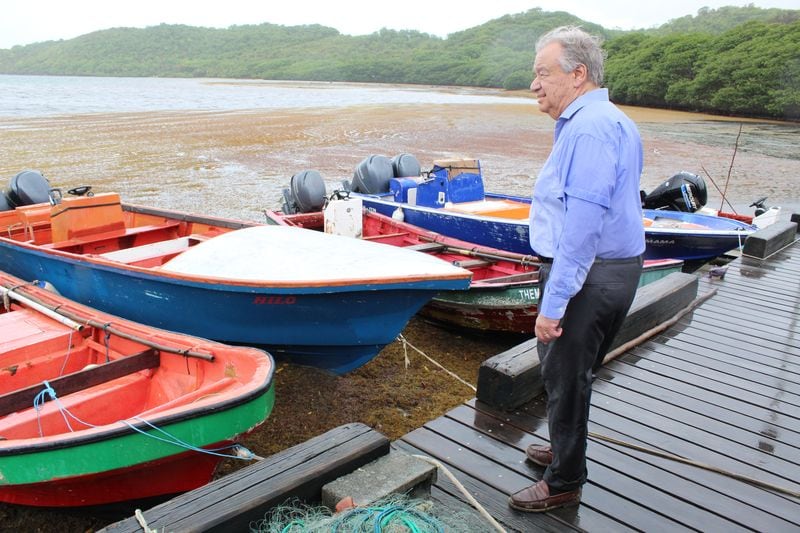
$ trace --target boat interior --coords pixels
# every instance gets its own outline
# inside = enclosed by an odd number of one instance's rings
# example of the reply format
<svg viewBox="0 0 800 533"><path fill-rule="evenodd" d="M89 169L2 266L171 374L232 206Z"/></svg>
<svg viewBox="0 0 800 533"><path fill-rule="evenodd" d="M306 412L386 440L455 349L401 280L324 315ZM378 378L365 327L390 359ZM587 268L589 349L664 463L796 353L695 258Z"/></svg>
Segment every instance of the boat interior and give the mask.
<svg viewBox="0 0 800 533"><path fill-rule="evenodd" d="M4 305L0 306L0 331L4 340L0 345L0 441L54 435L111 423L134 416L144 416L168 409L177 404L183 405L222 390L235 381L222 370L199 359L158 351L141 342L113 334L103 325L90 325L90 318L80 323L71 320L61 321L10 298L8 288L3 288ZM55 392L57 401L45 393L49 386ZM66 416L62 409L75 416Z"/></svg>
<svg viewBox="0 0 800 533"><path fill-rule="evenodd" d="M225 220L206 217L190 217L168 211L123 205L117 193L103 193L91 196L67 197L54 205L48 203L17 207L13 210L0 212L0 236L27 243L43 248L85 255L91 255L117 262L144 267L157 267L192 246L209 238L238 228L244 225L226 224Z"/></svg>
<svg viewBox="0 0 800 533"><path fill-rule="evenodd" d="M472 271L472 287L484 284L488 287L515 284L529 284L538 280L538 262L531 257L529 261L517 254L508 254L510 257L495 256L470 249L466 242L464 248L437 241L441 236L431 232L429 236L407 230L391 219L380 216L364 216L363 220L362 239L387 244L434 255L455 265ZM288 215L268 214L268 218L290 225L320 231L324 230L324 217L321 211Z"/></svg>

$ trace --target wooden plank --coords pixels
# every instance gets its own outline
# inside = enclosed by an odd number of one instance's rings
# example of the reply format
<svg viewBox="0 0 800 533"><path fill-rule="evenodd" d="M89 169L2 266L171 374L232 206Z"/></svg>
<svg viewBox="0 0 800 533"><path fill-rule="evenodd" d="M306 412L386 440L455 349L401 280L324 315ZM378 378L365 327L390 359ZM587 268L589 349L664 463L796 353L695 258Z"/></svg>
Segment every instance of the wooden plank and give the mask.
<svg viewBox="0 0 800 533"><path fill-rule="evenodd" d="M429 243L422 243L405 247L407 249L426 253L443 251L446 247L445 245L440 243L431 242Z"/></svg>
<svg viewBox="0 0 800 533"><path fill-rule="evenodd" d="M190 245L190 237L177 237L179 238L158 241L146 244L112 251L99 254L99 256L107 259L124 263L131 263L141 261L184 251L188 249Z"/></svg>
<svg viewBox="0 0 800 533"><path fill-rule="evenodd" d="M155 225L138 226L117 231L89 234L85 236L43 245L42 247L58 250L68 250L72 248L81 248L106 241L117 239L117 240L136 236L148 233L171 230L179 227L180 223L176 222L168 222L163 224Z"/></svg>
<svg viewBox="0 0 800 533"><path fill-rule="evenodd" d="M652 388L665 389L700 402L706 402L718 408L734 411L761 421L769 420L769 426L764 429L772 432L795 431L798 423L796 418L782 414L762 405L745 401L736 395L731 395L732 390L722 391L685 382L667 375L659 374L634 364L629 364L629 357L627 356L622 360L615 361L613 371L607 374L605 368L598 373L598 378L613 379L624 382L643 390ZM646 355L639 358L638 353L644 353L637 350L636 354L630 354L637 360L646 360Z"/></svg>
<svg viewBox="0 0 800 533"><path fill-rule="evenodd" d="M423 428L413 431L403 437L404 441L442 460L447 464L460 470L507 494L511 494L535 482L541 471L524 464L524 453L514 447L504 446L491 439L482 439L476 435L468 440L462 437L453 441L434 431L427 425ZM583 487L582 502L580 506L580 513L591 510L599 514L602 509L614 509L614 520L630 527L645 530L648 524L661 523L668 529L676 531L683 529L678 523L642 507L594 483L589 483ZM575 508L562 508L550 512L554 515L563 519L575 513ZM468 442L478 450L465 447L464 442Z"/></svg>
<svg viewBox="0 0 800 533"><path fill-rule="evenodd" d="M708 350L702 350L695 344L676 338L671 339L668 343L653 345L653 351L660 360L664 361L668 358L672 360L671 366L677 366L684 369L694 365L699 366L703 372L710 371L721 374L728 374L740 379L745 379L766 388L771 397L776 383L781 383L783 391L796 399L800 398L800 364L788 364L782 369L778 359L766 356L738 357L732 357L732 353L726 351ZM789 397L782 395L782 401L789 401ZM796 401L791 402L797 406Z"/></svg>
<svg viewBox="0 0 800 533"><path fill-rule="evenodd" d="M579 526L573 525L572 521L559 519L554 513L546 513L526 515L510 508L508 504L508 493L487 485L479 480L453 465L446 465L448 471L456 477L459 482L478 502L488 513L510 531L539 532L550 532L555 533L572 530L580 530ZM432 496L440 498L444 495L462 505L469 505L459 488L445 475L439 474L432 490ZM427 451L416 447L403 440L398 440L392 445L411 454L431 456ZM596 526L603 525L602 516L591 512L587 514L600 518L593 522ZM608 521L613 527L608 530L620 530L615 527L622 527L620 523ZM584 517L583 513L577 513L577 516Z"/></svg>
<svg viewBox="0 0 800 533"><path fill-rule="evenodd" d="M693 512L695 506L703 507L716 514L757 530L782 531L794 529L798 524L797 504L779 494L770 492L750 484L733 481L716 473L672 461L627 447L609 443L590 437L586 453L590 459L627 475L631 475L671 493L677 498L689 498L688 511ZM494 418L503 423L504 427L531 428L537 437L548 438L542 402L534 402L524 409L511 413L505 412L501 413L484 404L472 401L472 405L480 412L483 428L497 435L499 431L488 421ZM648 443L596 423L593 416L590 431L603 434L631 444L648 446ZM590 479L594 478L593 462L589 471ZM614 491L616 481L607 487ZM640 500L637 494L635 501Z"/></svg>
<svg viewBox="0 0 800 533"><path fill-rule="evenodd" d="M139 371L145 369L158 367L160 363L160 353L154 349L149 349L142 352L105 363L98 366L76 372L49 380L49 385L56 393L59 398ZM4 416L33 406L35 397L43 391L43 385L39 383L29 387L5 394L0 397L0 416Z"/></svg>
<svg viewBox="0 0 800 533"><path fill-rule="evenodd" d="M701 487L677 478L671 479L672 474L637 461L622 457L607 447L600 445L587 456L588 484L605 487L621 497L637 501L639 506L645 507L651 511L668 516L681 527L710 530L731 531L744 528L725 516L700 506L685 508L685 494L695 494ZM433 421L439 425L435 428L432 422L428 427L445 433L451 438L464 432L459 429L469 425L472 413L463 408L455 408L446 417ZM477 442L483 444L493 436L497 438L506 431L506 425L502 420L492 417L484 417L481 429L484 438L477 438L469 433L455 439L461 442ZM511 441L503 438L503 442L513 442L512 446L522 457L530 439ZM540 467L527 463L522 468L543 471ZM671 529L672 524L665 520L662 526ZM591 506L592 502L584 498L585 504ZM465 425L454 426L455 420ZM732 502L725 510L732 511ZM659 483L652 483L657 476ZM449 426L445 421L451 419Z"/></svg>
<svg viewBox="0 0 800 533"><path fill-rule="evenodd" d="M653 447L701 462L757 478L767 482L786 487L795 491L800 490L800 466L782 458L752 447L746 447L719 438L711 437L704 427L698 428L694 427L682 420L669 417L659 412L647 411L631 404L610 398L604 398L603 402L592 402L592 421L606 425L623 421L627 430L647 425L642 431L652 438Z"/></svg>
<svg viewBox="0 0 800 533"><path fill-rule="evenodd" d="M705 390L713 391L746 401L755 405L767 405L772 409L783 414L800 420L800 406L797 402L797 395L782 393L778 399L774 394L775 388L768 387L728 374L720 374L698 365L670 363L668 356L664 357L657 351L651 351L648 355L646 366L648 370L694 385Z"/></svg>
<svg viewBox="0 0 800 533"><path fill-rule="evenodd" d="M594 392L598 395L608 395L618 398L652 412L660 412L669 411L695 427L703 427L710 435L715 435L776 454L780 454L782 445L789 454L796 453L792 448L800 448L800 433L793 431L765 431L763 423L755 418L696 399L673 393L664 389L655 389L650 387L634 388L640 383L621 380L608 381L602 380L597 382L599 391Z"/></svg>
<svg viewBox="0 0 800 533"><path fill-rule="evenodd" d="M695 339L695 344L705 347L712 346L720 346L729 353L741 357L762 357L772 359L786 359L793 361L792 357L800 356L800 347L792 345L790 335L783 339L776 339L767 335L760 335L756 332L734 328L722 329L718 321L705 319L702 315L697 315L680 322L656 340L661 343L668 343L668 338L676 338L680 335Z"/></svg>
<svg viewBox="0 0 800 533"><path fill-rule="evenodd" d="M476 395L478 399L495 407L505 409L511 409L524 404L543 392L544 388L541 378L540 363L537 352L535 339L530 339L483 362L479 369L477 391ZM626 343L673 316L692 302L697 295L698 277L689 274L674 273L638 289L633 303L619 332L615 338L611 349Z"/></svg>
<svg viewBox="0 0 800 533"><path fill-rule="evenodd" d="M251 521L262 519L273 507L295 497L313 503L320 501L321 486L388 453L391 445L385 436L360 423L340 426L301 444L287 449L146 511L142 514L151 529L188 532L211 531L247 531ZM103 532L141 532L141 527L134 516L106 527Z"/></svg>
<svg viewBox="0 0 800 533"><path fill-rule="evenodd" d="M761 229L749 235L745 241L742 253L746 255L761 258L765 258L779 250L792 242L798 230L798 224L794 222L778 221L763 229Z"/></svg>
<svg viewBox="0 0 800 533"><path fill-rule="evenodd" d="M463 260L453 261L454 265L465 269L476 268L480 268L489 266L493 264L493 262L482 259L467 259Z"/></svg>

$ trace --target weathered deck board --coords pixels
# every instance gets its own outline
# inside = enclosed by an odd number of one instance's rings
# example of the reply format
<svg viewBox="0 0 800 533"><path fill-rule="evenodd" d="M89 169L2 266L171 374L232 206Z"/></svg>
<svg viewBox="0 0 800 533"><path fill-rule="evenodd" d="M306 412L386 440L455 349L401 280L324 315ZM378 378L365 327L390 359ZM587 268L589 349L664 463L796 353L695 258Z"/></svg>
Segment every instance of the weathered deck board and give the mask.
<svg viewBox="0 0 800 533"><path fill-rule="evenodd" d="M588 450L589 476L580 507L555 510L543 515L519 513L507 507L507 495L539 479L543 470L525 461L524 449L530 444L547 442L549 438L542 397L508 413L501 411L473 399L403 437L394 445L435 457L444 463L509 531L543 531L579 529L591 531L657 530L748 531L787 531L800 529L800 499L715 472L600 439L600 435L675 455L800 493L800 244L796 243L763 261L743 256L729 264L723 280L701 273L699 293L717 292L666 331L625 353L598 372L593 394L590 427ZM463 500L451 482L440 474L436 494Z"/></svg>
<svg viewBox="0 0 800 533"><path fill-rule="evenodd" d="M150 528L159 530L188 532L215 531L248 531L250 522L260 520L275 506L281 504L290 498L300 498L309 501L320 501L321 486L388 453L391 444L385 436L360 423L340 426L301 444L285 450L148 510L143 513ZM136 518L132 517L110 525L103 532L135 532L143 530Z"/></svg>

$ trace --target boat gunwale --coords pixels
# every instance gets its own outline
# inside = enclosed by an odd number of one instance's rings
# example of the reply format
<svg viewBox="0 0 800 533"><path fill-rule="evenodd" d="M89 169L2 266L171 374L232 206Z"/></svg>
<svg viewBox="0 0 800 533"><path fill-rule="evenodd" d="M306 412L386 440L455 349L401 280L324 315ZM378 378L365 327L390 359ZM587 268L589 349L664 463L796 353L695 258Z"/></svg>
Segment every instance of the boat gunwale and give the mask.
<svg viewBox="0 0 800 533"><path fill-rule="evenodd" d="M425 289L427 283L446 281L458 282L469 278L472 274L455 271L450 274L432 274L401 277L344 278L333 280L301 281L267 281L249 280L203 275L185 274L122 263L96 255L80 254L53 249L43 248L39 245L15 240L0 235L0 245L11 249L20 248L37 256L52 257L67 261L73 265L88 265L108 272L125 274L130 277L141 278L157 281L173 280L187 286L208 289L230 288L234 292L245 292L249 290L271 290L283 292L290 291L297 294L327 292L334 290L341 292L357 292L362 290L409 289Z"/></svg>
<svg viewBox="0 0 800 533"><path fill-rule="evenodd" d="M391 193L375 194L364 194L358 193L357 197L366 198L374 202L378 202L386 206L395 206L400 209L410 208L416 211L442 216L453 217L476 221L491 222L526 227L530 225L529 219L508 218L490 215L485 215L453 210L445 208L424 206L395 202L391 197ZM696 228L663 228L650 226L645 228L647 233L686 235L699 235L701 231L703 237L710 237L741 236L745 233L749 234L757 230L755 226L739 220L722 217L717 217L734 228L726 229L709 227L700 229ZM513 196L488 193L486 198L511 200L527 204L531 204L523 198L518 198ZM693 213L683 213L690 216L714 218L707 215ZM657 210L643 210L643 213L650 212ZM373 211L368 205L365 209Z"/></svg>
<svg viewBox="0 0 800 533"><path fill-rule="evenodd" d="M269 394L274 384L274 371L270 371L269 379L244 393L219 403L208 404L187 410L177 407L163 413L158 413L151 418L146 418L130 425L121 420L111 423L83 429L77 431L60 433L44 437L45 442L31 442L43 439L42 437L33 437L22 439L0 440L0 458L68 449L136 434L154 429L148 422L162 430L180 423L203 417L211 413L226 412L257 401L264 396Z"/></svg>

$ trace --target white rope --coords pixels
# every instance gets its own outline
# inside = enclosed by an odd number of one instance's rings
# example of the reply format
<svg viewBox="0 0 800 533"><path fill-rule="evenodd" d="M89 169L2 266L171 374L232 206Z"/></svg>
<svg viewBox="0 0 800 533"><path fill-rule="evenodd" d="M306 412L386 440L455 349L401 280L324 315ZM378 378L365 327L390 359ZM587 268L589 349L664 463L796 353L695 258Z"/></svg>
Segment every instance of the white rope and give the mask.
<svg viewBox="0 0 800 533"><path fill-rule="evenodd" d="M410 347L426 358L441 369L454 378L470 388L477 393L477 388L473 385L460 377L446 368L416 347L409 342L400 334L397 338L403 343L404 349L406 345ZM408 359L406 354L407 367L408 365Z"/></svg>
<svg viewBox="0 0 800 533"><path fill-rule="evenodd" d="M443 464L437 460L427 456L414 454L413 457L423 460L432 464L438 468L450 479L473 506L496 530L502 533L507 532L484 508Z"/></svg>
<svg viewBox="0 0 800 533"><path fill-rule="evenodd" d="M137 521L142 528L145 533L158 533L158 531L154 529L150 529L144 516L140 509L136 509L134 514Z"/></svg>

